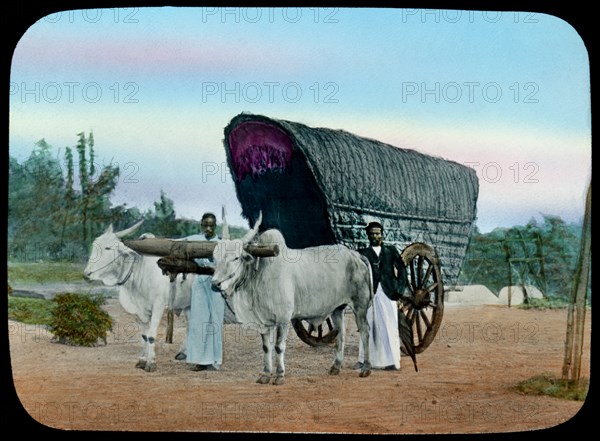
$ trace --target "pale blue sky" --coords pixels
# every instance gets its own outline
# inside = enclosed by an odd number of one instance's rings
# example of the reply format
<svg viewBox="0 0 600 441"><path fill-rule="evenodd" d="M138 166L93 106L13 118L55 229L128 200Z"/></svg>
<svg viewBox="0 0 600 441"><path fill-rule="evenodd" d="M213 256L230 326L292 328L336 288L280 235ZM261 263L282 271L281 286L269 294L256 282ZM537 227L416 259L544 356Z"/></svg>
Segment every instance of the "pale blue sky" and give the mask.
<svg viewBox="0 0 600 441"><path fill-rule="evenodd" d="M15 49L11 73L10 154L23 161L41 137L55 147L61 161L65 146L74 146L79 131L94 132L99 165L113 161L122 166L122 175L112 202L147 209L159 196L161 187L173 201L178 215L198 219L206 209L220 213L220 204L226 204L230 223L244 225L230 175L224 167L223 129L232 117L243 111L347 131L474 166L481 181L477 224L483 232L498 226L523 224L542 213L559 215L569 222L582 218L586 188L591 172L591 128L589 60L583 41L572 27L560 18L538 13L392 9L262 8L164 8L80 10L49 15L30 27Z"/></svg>

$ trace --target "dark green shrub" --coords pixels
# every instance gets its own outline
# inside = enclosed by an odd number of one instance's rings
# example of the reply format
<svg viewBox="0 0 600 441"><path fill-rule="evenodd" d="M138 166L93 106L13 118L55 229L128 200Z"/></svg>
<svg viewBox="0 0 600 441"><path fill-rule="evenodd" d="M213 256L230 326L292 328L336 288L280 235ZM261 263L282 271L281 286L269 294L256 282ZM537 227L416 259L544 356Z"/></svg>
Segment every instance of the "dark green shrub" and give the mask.
<svg viewBox="0 0 600 441"><path fill-rule="evenodd" d="M96 346L100 339L106 344L107 332L112 329L112 319L108 313L101 308L105 301L104 297L100 295L88 295L72 293L62 293L57 295L52 299L55 304L50 322L50 330L54 335L54 339L60 343L81 346Z"/></svg>

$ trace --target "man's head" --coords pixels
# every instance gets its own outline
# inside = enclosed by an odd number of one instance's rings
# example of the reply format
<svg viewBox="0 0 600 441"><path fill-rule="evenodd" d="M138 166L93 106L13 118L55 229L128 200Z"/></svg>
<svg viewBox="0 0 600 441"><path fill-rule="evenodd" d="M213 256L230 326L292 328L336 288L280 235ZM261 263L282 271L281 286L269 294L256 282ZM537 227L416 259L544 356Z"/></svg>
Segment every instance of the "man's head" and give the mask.
<svg viewBox="0 0 600 441"><path fill-rule="evenodd" d="M212 213L208 212L203 214L201 221L201 229L207 239L210 239L214 237L216 233L216 224L217 226L216 216Z"/></svg>
<svg viewBox="0 0 600 441"><path fill-rule="evenodd" d="M367 233L367 236L371 246L381 246L383 242L383 226L378 222L373 221L369 223L365 229Z"/></svg>

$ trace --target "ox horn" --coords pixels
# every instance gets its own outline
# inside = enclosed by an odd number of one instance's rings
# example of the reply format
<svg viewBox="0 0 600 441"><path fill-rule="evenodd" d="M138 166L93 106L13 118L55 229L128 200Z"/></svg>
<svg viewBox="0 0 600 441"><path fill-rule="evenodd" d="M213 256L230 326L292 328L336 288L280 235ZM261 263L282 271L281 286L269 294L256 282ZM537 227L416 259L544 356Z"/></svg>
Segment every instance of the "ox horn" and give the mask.
<svg viewBox="0 0 600 441"><path fill-rule="evenodd" d="M144 219L143 219L138 222L132 226L124 230L115 233L115 235L119 238L121 238L135 231L144 221Z"/></svg>
<svg viewBox="0 0 600 441"><path fill-rule="evenodd" d="M226 214L225 205L223 205L222 208L222 231L221 235L222 239L226 240L230 240L230 236L229 227L226 218Z"/></svg>
<svg viewBox="0 0 600 441"><path fill-rule="evenodd" d="M258 231L258 229L262 221L262 211L259 211L259 216L253 228L242 238L242 242L245 244L249 243L256 235Z"/></svg>

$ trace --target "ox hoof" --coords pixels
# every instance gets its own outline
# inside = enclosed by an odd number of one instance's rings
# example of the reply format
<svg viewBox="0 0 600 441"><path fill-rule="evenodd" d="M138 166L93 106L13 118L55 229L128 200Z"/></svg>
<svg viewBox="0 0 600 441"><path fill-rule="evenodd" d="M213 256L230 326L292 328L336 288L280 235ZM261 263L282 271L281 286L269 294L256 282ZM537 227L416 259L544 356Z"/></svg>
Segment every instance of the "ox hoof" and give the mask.
<svg viewBox="0 0 600 441"><path fill-rule="evenodd" d="M360 371L359 376L360 377L368 377L371 373L371 369L364 369Z"/></svg>
<svg viewBox="0 0 600 441"><path fill-rule="evenodd" d="M285 381L284 376L276 376L273 382L273 385L280 385L284 384Z"/></svg>
<svg viewBox="0 0 600 441"><path fill-rule="evenodd" d="M271 378L271 375L261 374L257 380L256 382L260 384L267 384L270 382Z"/></svg>
<svg viewBox="0 0 600 441"><path fill-rule="evenodd" d="M147 372L152 372L156 371L157 367L155 362L151 362L153 363L146 363L145 370Z"/></svg>
<svg viewBox="0 0 600 441"><path fill-rule="evenodd" d="M340 368L334 365L334 366L331 367L329 371L329 375L339 375L340 373Z"/></svg>
<svg viewBox="0 0 600 441"><path fill-rule="evenodd" d="M135 365L136 368L145 369L146 367L146 361L144 360L139 360Z"/></svg>
<svg viewBox="0 0 600 441"><path fill-rule="evenodd" d="M181 352L180 352L176 354L175 359L178 360L185 360L187 357L185 353Z"/></svg>

